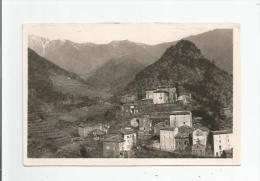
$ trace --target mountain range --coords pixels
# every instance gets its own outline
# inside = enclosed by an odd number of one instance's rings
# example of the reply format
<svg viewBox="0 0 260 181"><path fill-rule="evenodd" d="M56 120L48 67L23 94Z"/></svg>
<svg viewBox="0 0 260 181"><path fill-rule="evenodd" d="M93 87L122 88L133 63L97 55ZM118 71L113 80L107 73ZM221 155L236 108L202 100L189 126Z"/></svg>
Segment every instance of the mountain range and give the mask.
<svg viewBox="0 0 260 181"><path fill-rule="evenodd" d="M120 41L113 41L107 44L81 43L77 43L67 40L49 40L45 38L31 35L29 38L29 47L38 54L66 71L79 76L85 83L81 92L85 92L87 96L95 96L95 94L104 98L109 98L116 92L123 90L126 85L130 83L139 72L146 67L152 64L160 58L168 48L176 44L177 41L163 43L155 45L148 45L141 43L137 43L126 40ZM226 71L230 74L232 74L233 55L232 50L232 29L217 29L215 30L196 35L191 36L184 39L193 41L201 51L201 53L217 66L221 69ZM68 80L61 77L56 76L55 80L63 82ZM74 90L72 82L70 85L70 91Z"/></svg>
<svg viewBox="0 0 260 181"><path fill-rule="evenodd" d="M75 73L69 71L62 68L46 58L40 56L32 50L28 48L29 94L29 110L33 111L39 104L42 109L45 103L55 103L66 100L68 96L81 97L109 97L113 95L120 95L128 93L139 95L139 98L144 98L145 90L164 85L175 85L179 90L183 90L191 94L196 106L203 107L203 110L207 110L214 113L214 119L220 116L220 109L227 106L232 108L232 99L233 89L232 85L233 78L231 74L223 70L217 66L215 61L210 61L192 41L186 40L180 40L179 42L169 47L158 60L153 63L146 65L137 60L133 57L128 57L112 58L93 72L86 80ZM215 128L225 127L226 121L220 125L216 123Z"/></svg>
<svg viewBox="0 0 260 181"><path fill-rule="evenodd" d="M168 42L154 45L149 45L141 43L132 42L127 40L117 41L113 41L107 44L81 43L76 43L69 40L51 40L41 37L30 35L29 38L29 47L41 56L44 57L62 68L71 72L75 73L86 80L94 72L112 59L119 59L120 61L124 58L128 59L130 58L135 60L146 66L151 64L160 58L167 48L176 44L177 41ZM184 38L195 43L202 52L209 60L214 61L216 65L227 72L232 73L232 66L233 54L232 50L233 44L233 34L231 29L217 29L215 30Z"/></svg>
<svg viewBox="0 0 260 181"><path fill-rule="evenodd" d="M200 107L200 110L208 110L208 112L212 112L214 115L211 120L216 120L220 115L221 108L228 106L228 107L232 107L233 93L233 79L232 75L221 69L203 55L200 49L192 42L188 40L180 40L177 44L168 48L159 60L142 70L135 76L134 80L127 85L121 95L128 93L138 95L140 99L145 97L145 90L156 88L159 86L168 86L168 85L177 87L179 93L191 93L194 103L193 107ZM215 129L219 129L222 125L226 129L226 124L219 125L219 120L216 124L210 123ZM203 117L210 116L208 115Z"/></svg>

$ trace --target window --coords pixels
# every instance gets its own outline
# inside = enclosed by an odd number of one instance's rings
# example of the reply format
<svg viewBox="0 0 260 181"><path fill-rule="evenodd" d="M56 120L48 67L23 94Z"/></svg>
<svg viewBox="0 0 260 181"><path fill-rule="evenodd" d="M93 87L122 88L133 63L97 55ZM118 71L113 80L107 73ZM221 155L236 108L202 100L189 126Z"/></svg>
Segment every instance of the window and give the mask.
<svg viewBox="0 0 260 181"><path fill-rule="evenodd" d="M185 125L185 122L182 123Z"/></svg>
<svg viewBox="0 0 260 181"><path fill-rule="evenodd" d="M220 144L219 149L220 151L222 149Z"/></svg>

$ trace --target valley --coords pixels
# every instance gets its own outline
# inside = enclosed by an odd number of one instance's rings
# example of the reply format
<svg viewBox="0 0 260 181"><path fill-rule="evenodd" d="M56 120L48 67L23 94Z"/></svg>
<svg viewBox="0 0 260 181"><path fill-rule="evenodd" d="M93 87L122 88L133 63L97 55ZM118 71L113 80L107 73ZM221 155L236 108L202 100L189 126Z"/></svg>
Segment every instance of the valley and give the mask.
<svg viewBox="0 0 260 181"><path fill-rule="evenodd" d="M79 44L69 41L39 39L39 37L30 37L28 53L29 90L28 97L28 157L37 158L98 158L102 157L143 158L188 158L230 156L230 151L234 148L228 144L224 151L214 151L214 135L224 134L232 137L232 122L233 85L232 66L225 67L228 71L221 69L223 62L232 65L232 51L228 49L222 50L221 39L214 44L210 44L212 38L224 34L223 42L230 34L223 30L216 30L199 35L186 38L177 42L173 42L156 45L148 45L126 41L114 41L106 45L86 44ZM203 140L194 140L196 131L203 135ZM218 55L213 50L216 46L221 50ZM202 153L196 153L200 147ZM223 58L219 55L225 51ZM164 135L173 134L171 138Z"/></svg>

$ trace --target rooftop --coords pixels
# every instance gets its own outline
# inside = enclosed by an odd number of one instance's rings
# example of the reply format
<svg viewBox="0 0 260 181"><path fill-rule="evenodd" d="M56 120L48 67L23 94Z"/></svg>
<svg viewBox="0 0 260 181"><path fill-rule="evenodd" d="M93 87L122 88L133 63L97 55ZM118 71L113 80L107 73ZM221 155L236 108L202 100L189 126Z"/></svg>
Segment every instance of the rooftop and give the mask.
<svg viewBox="0 0 260 181"><path fill-rule="evenodd" d="M109 135L108 137L103 140L103 142L116 142L117 143L124 142L124 139L119 135Z"/></svg>
<svg viewBox="0 0 260 181"><path fill-rule="evenodd" d="M225 130L213 131L212 132L213 135L225 134L229 134L233 132L230 128L229 130Z"/></svg>
<svg viewBox="0 0 260 181"><path fill-rule="evenodd" d="M188 115L192 113L189 111L173 111L169 114L172 115Z"/></svg>
<svg viewBox="0 0 260 181"><path fill-rule="evenodd" d="M153 92L154 93L164 93L169 94L169 92L164 90L158 90Z"/></svg>
<svg viewBox="0 0 260 181"><path fill-rule="evenodd" d="M130 134L136 133L136 131L130 128L127 128L120 130L121 133L125 135Z"/></svg>
<svg viewBox="0 0 260 181"><path fill-rule="evenodd" d="M104 131L97 129L93 130L92 133L94 133L98 135L105 135L106 133Z"/></svg>

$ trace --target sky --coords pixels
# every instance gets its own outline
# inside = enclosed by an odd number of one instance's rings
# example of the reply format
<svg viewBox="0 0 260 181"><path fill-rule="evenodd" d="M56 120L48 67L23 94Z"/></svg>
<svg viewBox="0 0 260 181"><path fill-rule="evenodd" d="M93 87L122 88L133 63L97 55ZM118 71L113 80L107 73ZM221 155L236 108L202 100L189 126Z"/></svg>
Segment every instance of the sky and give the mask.
<svg viewBox="0 0 260 181"><path fill-rule="evenodd" d="M112 41L125 40L153 45L156 44L178 40L186 37L191 35L195 35L215 29L217 25L202 24L190 24L150 23L132 23L121 24L123 23L103 24L56 24L29 24L25 25L26 32L31 35L41 36L47 38L51 40L59 39L64 40L70 40L74 42L81 43L85 43L87 42L99 44L104 44L108 43Z"/></svg>

